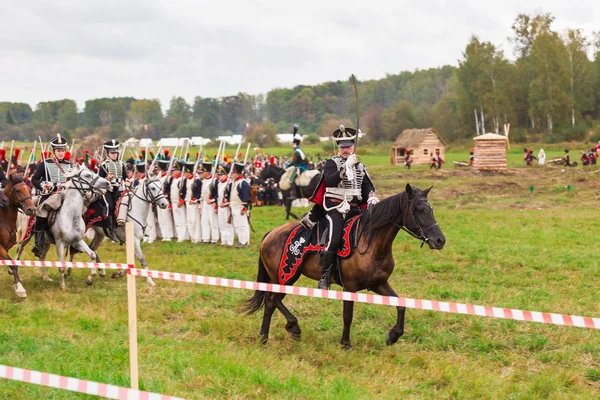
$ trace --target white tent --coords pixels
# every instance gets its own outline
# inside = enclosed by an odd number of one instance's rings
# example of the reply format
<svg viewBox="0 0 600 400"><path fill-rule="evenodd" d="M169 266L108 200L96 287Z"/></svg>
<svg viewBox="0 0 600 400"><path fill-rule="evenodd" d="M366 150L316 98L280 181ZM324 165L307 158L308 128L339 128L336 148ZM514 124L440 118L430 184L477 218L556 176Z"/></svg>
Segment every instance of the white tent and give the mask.
<svg viewBox="0 0 600 400"><path fill-rule="evenodd" d="M244 139L242 135L232 135L230 136L220 136L216 139L219 141L223 141L230 145L242 143Z"/></svg>

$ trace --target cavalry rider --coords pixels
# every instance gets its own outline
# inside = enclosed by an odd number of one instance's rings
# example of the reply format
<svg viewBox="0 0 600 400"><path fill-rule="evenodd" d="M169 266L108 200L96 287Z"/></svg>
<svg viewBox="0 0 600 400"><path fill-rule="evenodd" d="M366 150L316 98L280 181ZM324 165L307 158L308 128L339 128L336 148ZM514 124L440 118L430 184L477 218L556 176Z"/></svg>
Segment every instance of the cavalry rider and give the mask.
<svg viewBox="0 0 600 400"><path fill-rule="evenodd" d="M232 166L231 177L233 181L232 186L227 200L230 205L234 230L238 237L239 243L235 247L245 247L249 245L250 233L248 214L248 207L250 192L250 184L243 178L244 164L240 163L234 163Z"/></svg>
<svg viewBox="0 0 600 400"><path fill-rule="evenodd" d="M59 191L62 186L67 180L65 173L70 170L71 166L65 158L67 143L66 139L57 134L57 137L49 141L53 152L53 157L44 159L39 165L31 179L33 186L37 189L40 196L39 204L44 203L50 196ZM48 218L37 215L34 229L35 233L35 245L32 251L36 257L40 257L44 246L44 239L45 231L48 226Z"/></svg>
<svg viewBox="0 0 600 400"><path fill-rule="evenodd" d="M294 137L292 147L295 148L292 160L289 164L289 167L295 167L290 176L290 199L296 199L297 188L295 183L296 177L304 172L308 169L308 162L305 153L301 150L300 145L300 138L296 138L296 133L298 132L299 128L297 124L293 124L293 135Z"/></svg>
<svg viewBox="0 0 600 400"><path fill-rule="evenodd" d="M356 129L341 127L333 132L333 138L338 144L338 154L332 158L326 161L322 177L311 199L317 203L310 212L303 220L303 224L310 220L310 225L314 225L320 218L319 214L326 213L329 229L329 241L325 250L320 259L320 263L323 268L323 273L318 285L318 289L328 289L332 267L336 259L336 255L341 243L345 218L351 208L355 208L354 213L356 213L358 208L362 209L375 204L379 201L375 194L375 189L364 165L359 162L355 152ZM320 204L322 194L322 209Z"/></svg>
<svg viewBox="0 0 600 400"><path fill-rule="evenodd" d="M99 176L107 180L111 185L110 189L105 193L104 197L108 206L107 227L108 236L115 242L121 242L115 231L115 207L125 188L125 182L127 175L126 165L119 158L119 142L113 139L104 143L103 147L107 152L107 159L100 165Z"/></svg>

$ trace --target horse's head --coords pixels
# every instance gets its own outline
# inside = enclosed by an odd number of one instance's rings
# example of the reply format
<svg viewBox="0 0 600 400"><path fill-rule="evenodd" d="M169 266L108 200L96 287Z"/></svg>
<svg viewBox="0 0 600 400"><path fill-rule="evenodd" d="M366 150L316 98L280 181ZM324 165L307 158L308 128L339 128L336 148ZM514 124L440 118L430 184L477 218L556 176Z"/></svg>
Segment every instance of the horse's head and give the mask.
<svg viewBox="0 0 600 400"><path fill-rule="evenodd" d="M36 211L36 207L32 199L30 188L25 183L20 175L16 175L10 174L6 188L4 193L8 199L10 205L20 209L27 215L34 215Z"/></svg>
<svg viewBox="0 0 600 400"><path fill-rule="evenodd" d="M427 197L432 187L422 191L407 184L406 187L406 192L409 198L409 203L411 206L404 221L404 226L409 233L416 238L421 240L429 245L430 249L443 249L446 239L441 230L434 216L433 208L428 201Z"/></svg>
<svg viewBox="0 0 600 400"><path fill-rule="evenodd" d="M144 181L143 185L140 185L145 187L144 191L144 195L147 201L151 202L150 203L158 205L162 209L166 209L168 206L168 202L164 195L161 181L157 178L151 178Z"/></svg>

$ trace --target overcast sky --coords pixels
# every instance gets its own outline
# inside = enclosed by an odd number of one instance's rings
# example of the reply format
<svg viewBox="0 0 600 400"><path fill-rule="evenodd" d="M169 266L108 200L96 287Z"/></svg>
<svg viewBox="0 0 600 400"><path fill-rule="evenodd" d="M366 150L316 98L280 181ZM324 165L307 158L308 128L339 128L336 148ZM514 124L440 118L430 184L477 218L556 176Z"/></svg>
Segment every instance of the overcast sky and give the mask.
<svg viewBox="0 0 600 400"><path fill-rule="evenodd" d="M85 100L101 97L128 96L139 98L158 98L166 110L171 96L182 96L192 103L195 96L218 97L244 92L252 94L265 93L273 88L345 79L353 72L361 80L382 78L387 74L441 66L445 64L456 65L472 33L499 46L512 58L512 47L506 39L512 34L511 25L518 13L550 12L556 17L554 29L582 28L587 35L600 28L600 0L454 0L397 0L387 1L365 0L354 2L346 0L295 1L155 0L3 0L0 14L0 101L17 101L29 103L33 108L38 102L68 98L76 100L79 108L83 108Z"/></svg>

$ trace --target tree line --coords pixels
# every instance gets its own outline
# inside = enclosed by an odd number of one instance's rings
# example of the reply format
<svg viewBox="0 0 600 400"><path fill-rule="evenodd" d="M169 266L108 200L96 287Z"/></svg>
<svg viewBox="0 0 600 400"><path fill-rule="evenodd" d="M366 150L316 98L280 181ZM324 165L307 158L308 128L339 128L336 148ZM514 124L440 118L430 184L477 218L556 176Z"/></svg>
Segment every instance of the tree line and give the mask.
<svg viewBox="0 0 600 400"><path fill-rule="evenodd" d="M511 137L519 141L534 133L547 141L584 139L600 118L600 32L592 32L588 37L581 29L568 29L561 33L553 29L554 17L550 14L519 14L512 23L510 40L513 46L514 60L510 59L494 44L473 36L458 59L458 65L389 74L383 79L359 81L361 129L367 132L368 141L393 140L403 129L432 127L449 141L487 132L500 132L504 124L511 123ZM94 133L106 137L183 137L198 136L213 137L229 133L243 133L251 136L254 143L268 145L274 142L276 133L289 132L291 124L299 123L303 134L328 135L341 123L354 126L357 113L352 82L348 80L270 90L266 96L242 93L219 98L203 98L197 95L191 105L183 97L173 97L165 114L159 100L128 97L94 99L86 101L83 110L79 112L75 102L69 99L37 103L34 110L26 103L0 102L0 138L32 141L40 135L45 141L59 132L69 138L82 138Z"/></svg>

